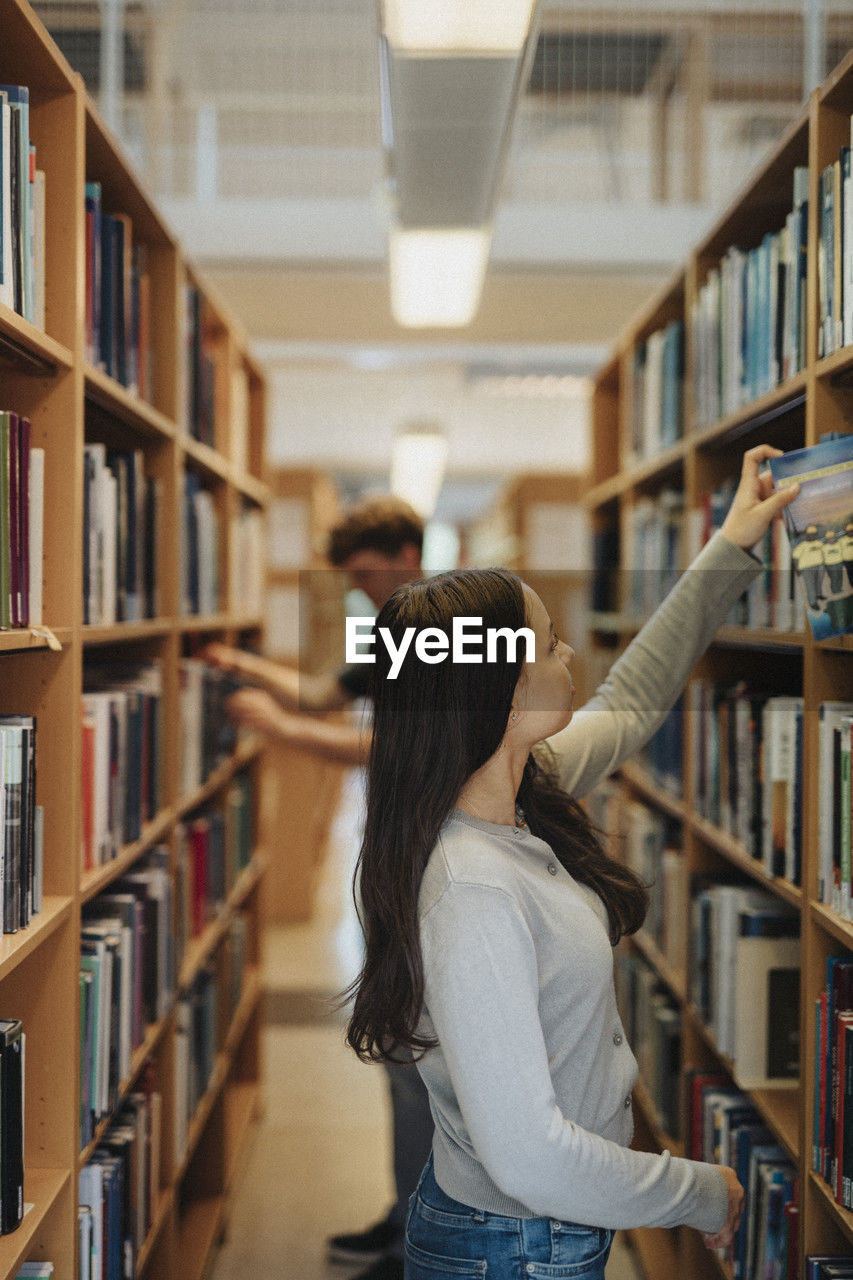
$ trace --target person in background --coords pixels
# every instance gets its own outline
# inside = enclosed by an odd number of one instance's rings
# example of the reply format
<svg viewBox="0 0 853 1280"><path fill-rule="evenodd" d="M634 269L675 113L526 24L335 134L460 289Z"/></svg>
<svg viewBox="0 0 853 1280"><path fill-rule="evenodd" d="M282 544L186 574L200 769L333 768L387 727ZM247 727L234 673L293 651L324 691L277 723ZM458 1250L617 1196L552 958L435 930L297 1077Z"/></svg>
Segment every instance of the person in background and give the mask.
<svg viewBox="0 0 853 1280"><path fill-rule="evenodd" d="M774 495L769 471L760 473L760 462L780 451L761 445L746 453L739 487L724 523L615 665L592 699L574 714L571 647L561 642L540 598L505 569L461 570L402 586L376 619L398 646L408 627L451 632L456 617L477 617L501 635L531 628L536 645L531 659L520 649L494 662L426 664L412 646L391 679L387 650L378 645L374 677L374 729L368 769L365 831L358 867L366 950L362 972L346 994L355 996L347 1039L362 1060L386 1062L413 1055L430 1094L436 1124L433 1150L410 1204L405 1243L405 1280L450 1280L488 1275L496 1280L557 1276L602 1280L614 1233L620 1227L691 1225L704 1233L709 1247L728 1246L740 1222L744 1193L733 1170L672 1156L632 1150L631 1094L638 1068L620 1022L614 992L612 946L641 926L648 904L647 888L630 869L607 855L578 800L644 745L662 723L714 633L762 566L749 550L799 489L794 485Z"/></svg>
<svg viewBox="0 0 853 1280"><path fill-rule="evenodd" d="M333 762L354 766L365 764L371 740L371 729L322 721L319 717L369 694L372 666L355 664L324 675L309 675L259 655L216 643L208 646L203 655L208 661L253 686L241 689L229 699L229 711L239 723L264 733L273 740ZM402 1248L407 1205L431 1149L433 1126L426 1089L414 1066L387 1064L392 1116L393 1168L396 1198L386 1216L365 1230L331 1237L328 1243L329 1260L364 1266L358 1280L400 1280L403 1273ZM326 555L333 566L345 570L353 587L360 588L379 609L399 586L420 578L424 522L407 503L392 496L369 497L355 506L330 530Z"/></svg>

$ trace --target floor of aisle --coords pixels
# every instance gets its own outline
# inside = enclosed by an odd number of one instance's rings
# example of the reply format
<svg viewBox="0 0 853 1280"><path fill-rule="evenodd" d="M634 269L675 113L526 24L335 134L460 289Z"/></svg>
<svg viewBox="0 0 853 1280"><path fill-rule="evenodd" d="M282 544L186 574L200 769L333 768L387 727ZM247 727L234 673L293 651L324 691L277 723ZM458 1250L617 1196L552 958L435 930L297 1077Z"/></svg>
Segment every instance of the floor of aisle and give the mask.
<svg viewBox="0 0 853 1280"><path fill-rule="evenodd" d="M360 1063L343 1042L344 1018L330 1009L328 997L344 987L357 970L360 958L360 934L349 890L356 845L356 817L361 779L354 773L348 779L319 888L317 910L310 924L272 927L263 947L268 1022L264 1033L264 1110L231 1202L227 1237L213 1259L209 1280L350 1280L360 1270L327 1263L324 1242L329 1233L363 1229L383 1214L391 1202L390 1115L383 1071ZM607 1270L607 1280L642 1280L628 1249L618 1235Z"/></svg>

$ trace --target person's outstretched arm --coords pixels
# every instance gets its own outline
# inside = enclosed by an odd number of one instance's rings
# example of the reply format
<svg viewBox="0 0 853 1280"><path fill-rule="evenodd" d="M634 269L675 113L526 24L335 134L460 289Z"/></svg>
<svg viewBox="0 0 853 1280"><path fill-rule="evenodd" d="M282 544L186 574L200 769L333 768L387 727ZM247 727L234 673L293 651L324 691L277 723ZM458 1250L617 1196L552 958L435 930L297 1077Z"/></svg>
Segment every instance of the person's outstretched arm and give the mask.
<svg viewBox="0 0 853 1280"><path fill-rule="evenodd" d="M761 563L748 551L763 535L771 520L797 495L797 485L774 493L769 472L759 473L760 462L782 452L767 445L759 445L745 453L740 483L725 521L620 658L590 701L577 711L567 728L547 740L561 785L572 795L581 797L643 746L663 721L685 685L691 670L742 593L761 570Z"/></svg>
<svg viewBox="0 0 853 1280"><path fill-rule="evenodd" d="M228 700L229 715L241 725L264 733L272 742L306 752L324 760L349 766L358 766L366 764L373 732L368 721L363 727L349 724L332 723L319 719L312 715L284 711L275 699L261 689L241 689Z"/></svg>
<svg viewBox="0 0 853 1280"><path fill-rule="evenodd" d="M335 673L316 675L305 674L296 669L257 654L218 643L211 643L204 650L202 655L206 661L229 673L240 677L271 695L281 707L288 711L300 711L318 714L343 708L352 700L352 696L339 681Z"/></svg>

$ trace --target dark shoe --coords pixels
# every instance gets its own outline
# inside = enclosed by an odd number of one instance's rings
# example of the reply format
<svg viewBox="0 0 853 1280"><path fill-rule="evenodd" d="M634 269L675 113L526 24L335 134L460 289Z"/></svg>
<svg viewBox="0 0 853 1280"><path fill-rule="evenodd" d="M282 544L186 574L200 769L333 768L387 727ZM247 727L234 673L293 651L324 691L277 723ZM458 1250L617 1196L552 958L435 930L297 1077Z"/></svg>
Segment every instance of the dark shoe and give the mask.
<svg viewBox="0 0 853 1280"><path fill-rule="evenodd" d="M390 1248L402 1240L402 1231L395 1225L383 1219L367 1230L359 1233L341 1234L328 1239L328 1256L330 1261L346 1263L371 1263L381 1259ZM402 1264L398 1276L402 1277ZM392 1280L390 1271L387 1280Z"/></svg>
<svg viewBox="0 0 853 1280"><path fill-rule="evenodd" d="M404 1265L403 1258L395 1255L386 1254L356 1276L354 1280L403 1280L404 1274Z"/></svg>

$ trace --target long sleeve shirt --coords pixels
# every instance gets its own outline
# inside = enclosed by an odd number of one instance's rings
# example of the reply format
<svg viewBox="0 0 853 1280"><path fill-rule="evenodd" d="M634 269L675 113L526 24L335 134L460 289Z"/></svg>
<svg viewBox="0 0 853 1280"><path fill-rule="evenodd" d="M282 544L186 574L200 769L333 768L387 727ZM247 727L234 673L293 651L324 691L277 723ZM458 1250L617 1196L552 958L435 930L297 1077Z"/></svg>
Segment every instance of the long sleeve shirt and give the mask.
<svg viewBox="0 0 853 1280"><path fill-rule="evenodd" d="M522 828L486 823L456 809L446 822L425 870L419 894L420 933L425 972L425 999L420 1031L439 1040L419 1061L436 1125L434 1149L436 1179L448 1195L475 1208L516 1217L542 1216L606 1227L669 1226L686 1223L708 1233L722 1229L727 1215L727 1193L723 1178L713 1166L670 1156L632 1151L631 1091L638 1071L617 1013L606 909L596 893L572 879L547 844ZM571 794L582 796L638 749L665 718L692 668L730 608L760 569L756 559L717 533L622 656L595 695L549 743L562 784Z"/></svg>

